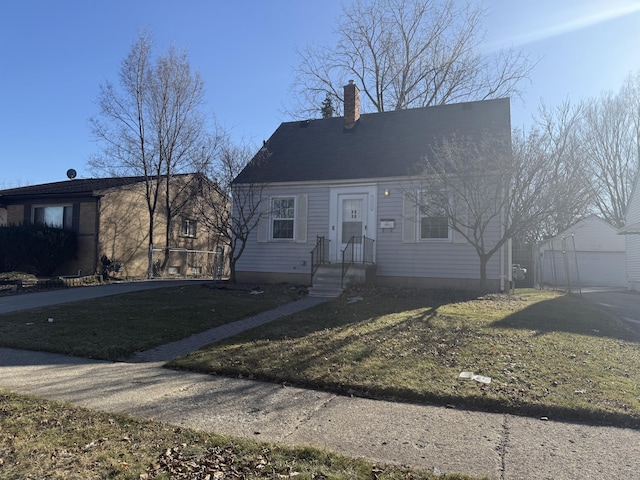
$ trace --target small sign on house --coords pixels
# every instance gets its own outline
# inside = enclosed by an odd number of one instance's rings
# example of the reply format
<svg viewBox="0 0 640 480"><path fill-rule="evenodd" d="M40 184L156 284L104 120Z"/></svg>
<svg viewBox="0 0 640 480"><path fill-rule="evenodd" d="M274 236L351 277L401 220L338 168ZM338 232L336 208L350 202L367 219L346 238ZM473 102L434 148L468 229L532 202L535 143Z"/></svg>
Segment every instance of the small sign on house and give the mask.
<svg viewBox="0 0 640 480"><path fill-rule="evenodd" d="M395 226L395 220L393 219L381 219L379 228L384 230L387 229L393 229Z"/></svg>

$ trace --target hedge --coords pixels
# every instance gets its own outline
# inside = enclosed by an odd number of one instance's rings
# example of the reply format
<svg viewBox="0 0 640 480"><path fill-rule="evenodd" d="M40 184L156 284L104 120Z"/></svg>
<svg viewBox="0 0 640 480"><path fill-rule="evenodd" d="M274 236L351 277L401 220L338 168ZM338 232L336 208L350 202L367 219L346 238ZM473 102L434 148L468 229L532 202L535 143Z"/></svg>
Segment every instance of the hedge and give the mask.
<svg viewBox="0 0 640 480"><path fill-rule="evenodd" d="M0 227L0 272L16 271L21 270L44 276L50 276L62 265L76 256L78 246L76 232L39 224L31 225L13 225Z"/></svg>

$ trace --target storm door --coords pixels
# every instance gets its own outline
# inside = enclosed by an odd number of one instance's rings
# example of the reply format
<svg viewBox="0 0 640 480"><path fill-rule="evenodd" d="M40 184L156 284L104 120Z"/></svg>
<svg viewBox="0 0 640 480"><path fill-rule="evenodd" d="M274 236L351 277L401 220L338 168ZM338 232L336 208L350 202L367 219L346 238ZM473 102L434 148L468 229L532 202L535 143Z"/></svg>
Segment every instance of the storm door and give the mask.
<svg viewBox="0 0 640 480"><path fill-rule="evenodd" d="M341 194L338 198L338 229L337 236L340 243L340 250L344 249L350 241L358 245L362 243L362 237L366 235L367 229L367 200L368 196L365 194Z"/></svg>

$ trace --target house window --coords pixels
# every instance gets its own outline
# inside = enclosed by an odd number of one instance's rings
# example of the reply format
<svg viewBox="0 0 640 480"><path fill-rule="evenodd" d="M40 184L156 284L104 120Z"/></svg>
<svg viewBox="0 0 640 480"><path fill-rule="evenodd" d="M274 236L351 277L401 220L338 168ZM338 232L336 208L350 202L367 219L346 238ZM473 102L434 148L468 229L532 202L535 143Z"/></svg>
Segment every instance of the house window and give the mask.
<svg viewBox="0 0 640 480"><path fill-rule="evenodd" d="M295 200L295 197L285 197L281 198L272 198L272 239L294 239Z"/></svg>
<svg viewBox="0 0 640 480"><path fill-rule="evenodd" d="M446 240L450 239L450 232L448 218L443 209L437 208L430 208L420 207L420 240L430 240L435 239L442 240Z"/></svg>
<svg viewBox="0 0 640 480"><path fill-rule="evenodd" d="M72 228L73 214L73 206L39 206L33 208L33 224L44 224L48 226L59 228L70 229Z"/></svg>
<svg viewBox="0 0 640 480"><path fill-rule="evenodd" d="M183 237L196 237L196 221L188 219L183 219L181 226L180 235Z"/></svg>

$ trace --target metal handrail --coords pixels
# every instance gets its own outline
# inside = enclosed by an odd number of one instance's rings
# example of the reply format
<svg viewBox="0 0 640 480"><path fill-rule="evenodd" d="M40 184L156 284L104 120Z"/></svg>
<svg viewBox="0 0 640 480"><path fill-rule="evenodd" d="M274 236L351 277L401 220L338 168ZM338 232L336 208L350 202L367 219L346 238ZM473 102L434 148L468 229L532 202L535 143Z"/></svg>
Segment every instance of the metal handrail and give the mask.
<svg viewBox="0 0 640 480"><path fill-rule="evenodd" d="M344 288L344 279L351 265L358 263L359 264L373 264L374 240L365 236L352 236L342 251L342 267L341 288Z"/></svg>
<svg viewBox="0 0 640 480"><path fill-rule="evenodd" d="M316 272L320 265L324 264L329 263L328 254L329 256L329 240L322 236L317 236L316 244L314 248L311 252L311 285L313 285L313 278Z"/></svg>

